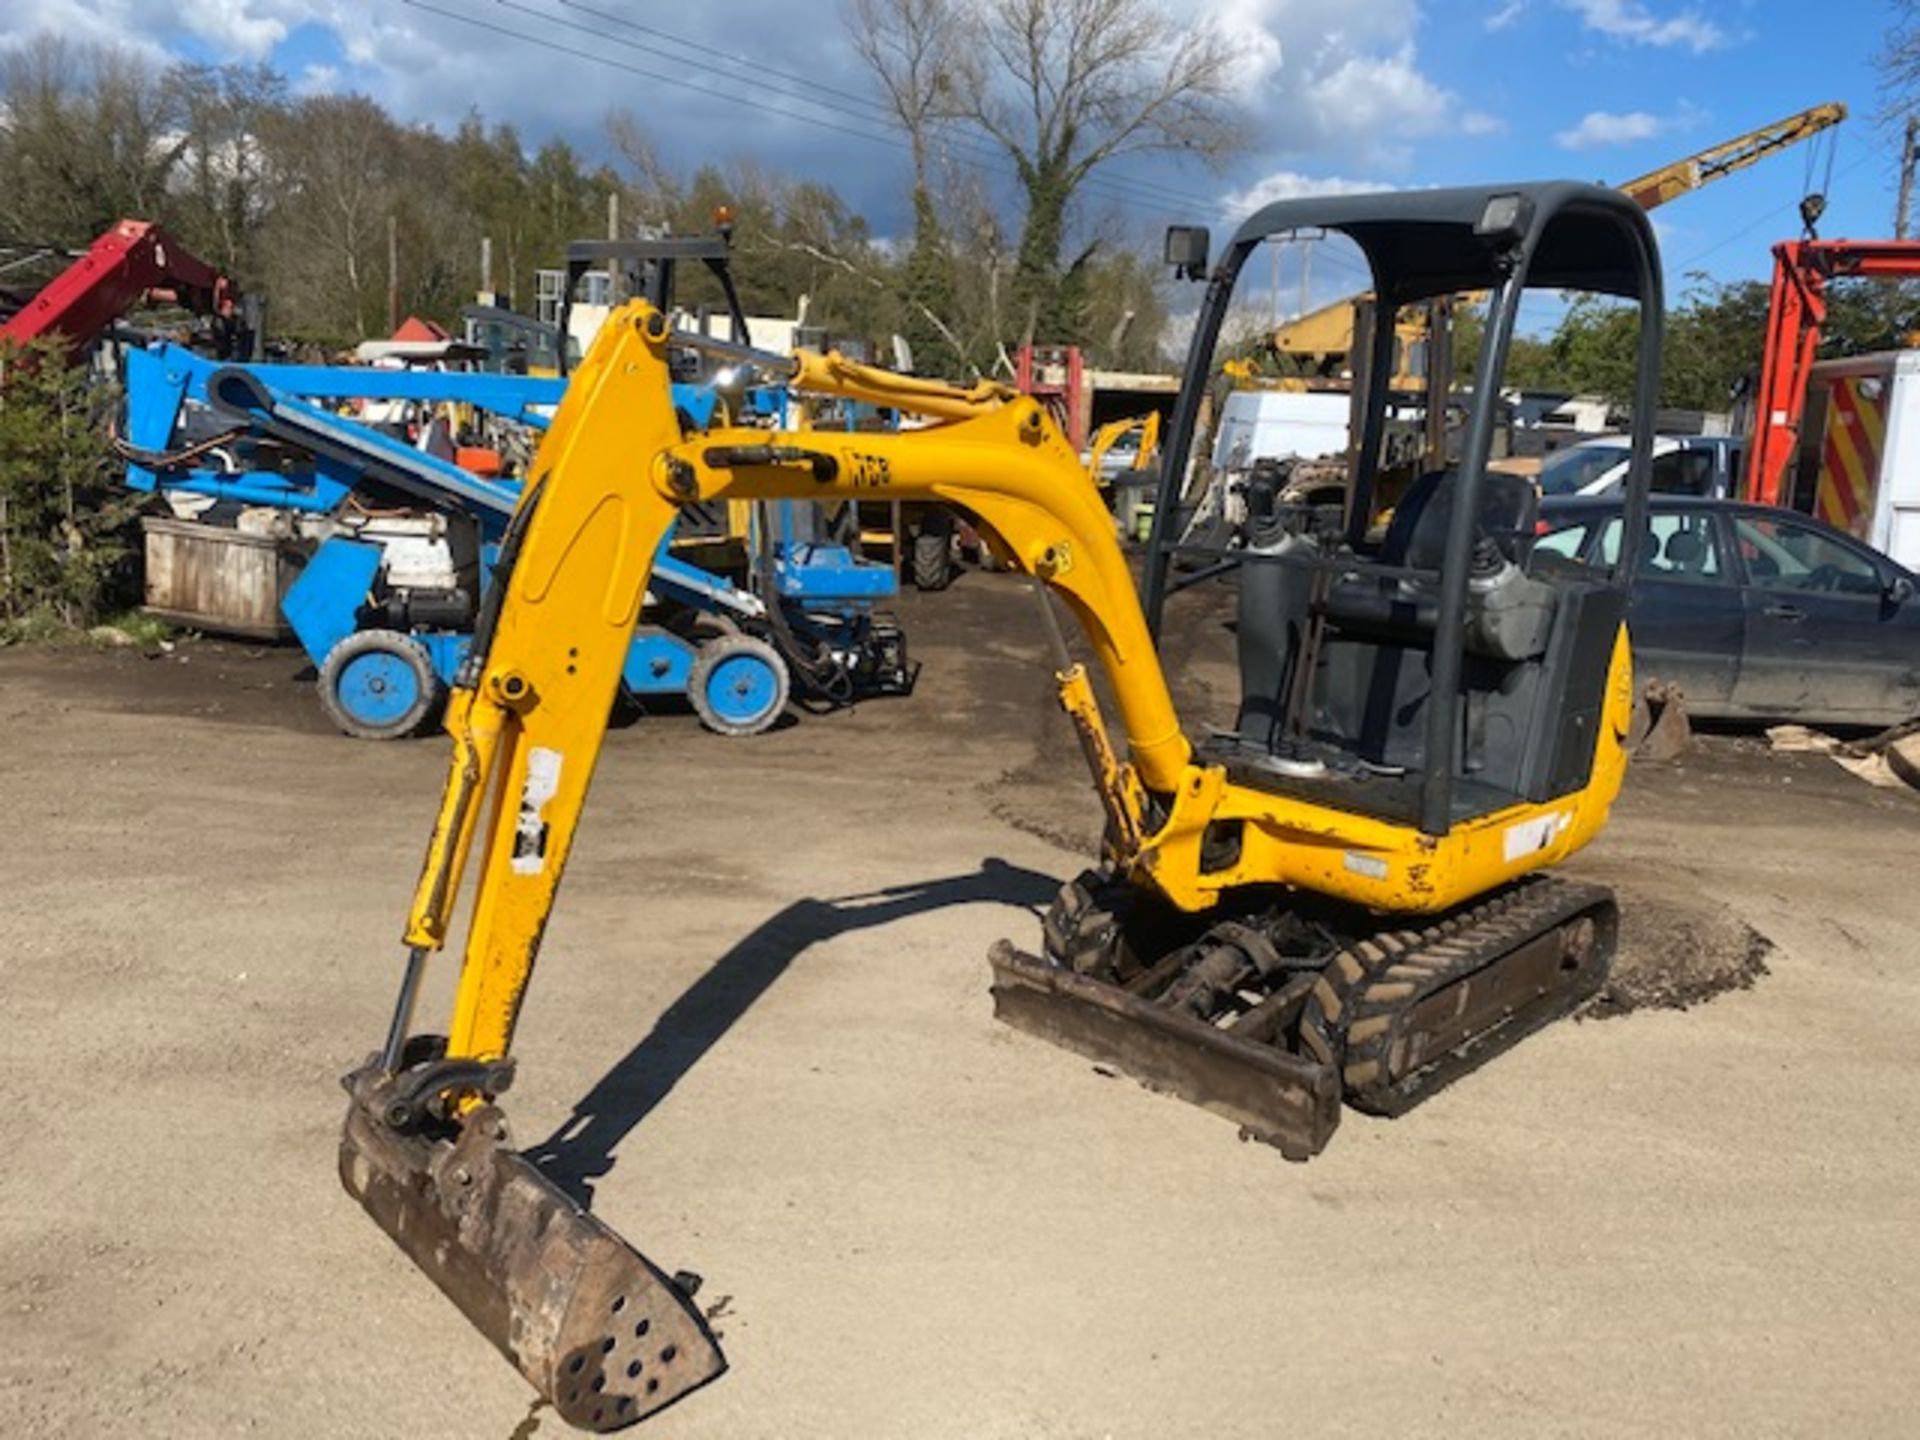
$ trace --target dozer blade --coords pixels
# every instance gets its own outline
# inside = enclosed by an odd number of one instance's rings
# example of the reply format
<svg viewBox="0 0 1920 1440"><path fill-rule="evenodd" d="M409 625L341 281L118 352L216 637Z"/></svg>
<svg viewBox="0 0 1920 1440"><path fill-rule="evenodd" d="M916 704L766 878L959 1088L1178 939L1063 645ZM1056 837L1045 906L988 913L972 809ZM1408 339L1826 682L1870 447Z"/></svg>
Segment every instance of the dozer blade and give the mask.
<svg viewBox="0 0 1920 1440"><path fill-rule="evenodd" d="M1340 1121L1341 1081L1333 1067L1156 1005L1120 987L1085 976L1024 953L1002 939L990 951L996 1017L1010 1025L1123 1072L1155 1091L1172 1094L1239 1123L1247 1137L1275 1145L1287 1159L1304 1160L1321 1151Z"/></svg>
<svg viewBox="0 0 1920 1440"><path fill-rule="evenodd" d="M456 1139L437 1139L394 1131L356 1099L341 1135L340 1170L345 1189L572 1425L591 1431L613 1431L643 1419L723 1373L725 1361L702 1318L675 1284L605 1225L574 1203L509 1146L504 1116L488 1105L467 1116Z"/></svg>

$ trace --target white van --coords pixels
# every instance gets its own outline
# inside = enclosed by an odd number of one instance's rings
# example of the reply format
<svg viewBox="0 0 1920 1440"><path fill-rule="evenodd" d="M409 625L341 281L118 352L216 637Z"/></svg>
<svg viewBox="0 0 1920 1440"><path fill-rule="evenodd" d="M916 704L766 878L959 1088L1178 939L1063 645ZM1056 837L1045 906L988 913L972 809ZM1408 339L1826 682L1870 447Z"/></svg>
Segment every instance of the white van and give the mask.
<svg viewBox="0 0 1920 1440"><path fill-rule="evenodd" d="M1312 459L1346 453L1352 399L1347 393L1268 390L1236 390L1229 394L1221 411L1212 463L1217 471L1244 470L1261 458L1291 458Z"/></svg>
<svg viewBox="0 0 1920 1440"><path fill-rule="evenodd" d="M1714 498L1733 498L1742 483L1746 449L1744 439L1722 436L1655 437L1650 485L1652 493ZM1603 436L1562 449L1546 458L1537 476L1542 497L1606 497L1620 494L1624 486L1629 448L1626 436Z"/></svg>
<svg viewBox="0 0 1920 1440"><path fill-rule="evenodd" d="M1853 535L1911 570L1920 569L1920 350L1905 350L1819 362L1812 367L1798 454L1786 498L1793 506Z"/></svg>

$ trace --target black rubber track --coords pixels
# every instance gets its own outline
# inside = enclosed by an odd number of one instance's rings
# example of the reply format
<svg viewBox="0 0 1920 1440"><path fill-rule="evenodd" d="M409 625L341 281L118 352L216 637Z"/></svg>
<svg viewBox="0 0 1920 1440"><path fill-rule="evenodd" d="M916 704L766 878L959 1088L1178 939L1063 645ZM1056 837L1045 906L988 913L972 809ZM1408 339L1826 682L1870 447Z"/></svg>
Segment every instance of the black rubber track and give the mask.
<svg viewBox="0 0 1920 1440"><path fill-rule="evenodd" d="M1607 977L1617 934L1617 911L1610 890L1554 877L1530 877L1427 926L1381 933L1350 947L1326 968L1308 999L1299 1028L1302 1051L1340 1069L1347 1102L1368 1113L1398 1115L1594 996ZM1406 1020L1429 998L1492 967L1537 939L1564 929L1579 942L1549 989L1503 1012L1498 1019L1446 1052L1396 1074L1395 1047L1404 1039Z"/></svg>

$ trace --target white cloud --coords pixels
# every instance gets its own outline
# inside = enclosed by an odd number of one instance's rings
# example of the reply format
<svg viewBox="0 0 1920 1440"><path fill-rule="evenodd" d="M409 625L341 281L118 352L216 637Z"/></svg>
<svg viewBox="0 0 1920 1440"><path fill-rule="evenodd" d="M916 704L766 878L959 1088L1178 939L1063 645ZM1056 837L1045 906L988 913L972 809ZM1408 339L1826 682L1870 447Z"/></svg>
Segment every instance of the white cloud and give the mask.
<svg viewBox="0 0 1920 1440"><path fill-rule="evenodd" d="M1412 138L1434 134L1446 127L1454 107L1454 97L1425 76L1418 68L1411 41L1389 55L1351 55L1316 78L1308 89L1313 103L1359 132Z"/></svg>
<svg viewBox="0 0 1920 1440"><path fill-rule="evenodd" d="M1506 122L1499 117L1481 111L1469 111L1461 119L1459 127L1462 134L1475 137L1490 135L1505 132Z"/></svg>
<svg viewBox="0 0 1920 1440"><path fill-rule="evenodd" d="M1262 177L1243 189L1231 191L1222 197L1221 208L1237 220L1265 206L1279 201L1314 196L1366 193L1394 189L1391 184L1379 181L1332 176L1313 176L1292 170L1279 170Z"/></svg>
<svg viewBox="0 0 1920 1440"><path fill-rule="evenodd" d="M175 36L194 38L224 60L258 60L266 58L297 24L328 17L336 7L325 0L190 0L183 4L170 0L7 0L0 8L0 48L10 47L38 33L52 33L80 43L128 46L159 62L170 58L166 40Z"/></svg>
<svg viewBox="0 0 1920 1440"><path fill-rule="evenodd" d="M1555 139L1558 145L1567 150L1580 150L1604 146L1628 144L1652 138L1670 128L1671 122L1653 114L1642 111L1619 113L1593 111L1584 116L1575 126L1557 133Z"/></svg>
<svg viewBox="0 0 1920 1440"><path fill-rule="evenodd" d="M329 95L337 93L341 88L343 76L339 67L328 64L312 63L304 66L294 85L295 92L301 95Z"/></svg>
<svg viewBox="0 0 1920 1440"><path fill-rule="evenodd" d="M1256 136L1268 140L1259 158L1276 168L1304 161L1402 171L1412 162L1411 144L1445 134L1490 134L1486 116L1472 115L1459 95L1435 80L1421 65L1417 42L1422 7L1413 0L1180 0L1177 11L1218 24L1242 59L1238 76Z"/></svg>
<svg viewBox="0 0 1920 1440"><path fill-rule="evenodd" d="M365 67L377 65L381 52L374 34L369 30L355 30L338 35L346 58L354 65Z"/></svg>
<svg viewBox="0 0 1920 1440"><path fill-rule="evenodd" d="M190 0L174 9L181 23L194 34L226 53L254 60L263 58L289 35L289 20L296 22L307 18L308 6L297 3L281 3L277 0Z"/></svg>
<svg viewBox="0 0 1920 1440"><path fill-rule="evenodd" d="M1235 78L1236 87L1243 98L1252 98L1283 64L1286 55L1282 40L1269 25L1263 13L1265 6L1262 0L1227 0L1210 18L1225 37L1236 58Z"/></svg>
<svg viewBox="0 0 1920 1440"><path fill-rule="evenodd" d="M1641 0L1560 0L1565 7L1577 13L1586 27L1617 41L1661 47L1680 45L1699 53L1721 47L1731 42L1728 33L1695 10L1684 10L1666 19L1657 18Z"/></svg>
<svg viewBox="0 0 1920 1440"><path fill-rule="evenodd" d="M1486 30L1493 32L1504 30L1516 22L1527 8L1527 0L1509 0L1487 15L1483 23Z"/></svg>

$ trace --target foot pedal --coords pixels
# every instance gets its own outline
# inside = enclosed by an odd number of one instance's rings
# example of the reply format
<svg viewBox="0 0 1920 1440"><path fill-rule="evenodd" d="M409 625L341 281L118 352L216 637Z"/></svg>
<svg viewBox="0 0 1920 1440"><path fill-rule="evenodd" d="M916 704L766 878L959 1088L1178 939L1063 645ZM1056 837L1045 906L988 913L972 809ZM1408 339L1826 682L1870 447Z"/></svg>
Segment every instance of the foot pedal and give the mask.
<svg viewBox="0 0 1920 1440"><path fill-rule="evenodd" d="M598 1432L617 1430L647 1417L722 1374L727 1364L700 1314L672 1281L609 1228L568 1197L511 1148L503 1115L488 1105L467 1116L453 1139L394 1131L355 1097L343 1128L339 1169L345 1189L572 1426Z"/></svg>
<svg viewBox="0 0 1920 1440"><path fill-rule="evenodd" d="M1322 1150L1340 1121L1341 1081L1333 1067L1152 1003L1128 991L1025 954L1002 939L990 951L996 1017L1010 1025L1096 1061L1114 1066L1154 1091L1171 1094L1239 1123L1246 1137L1275 1145L1287 1159L1305 1160Z"/></svg>

